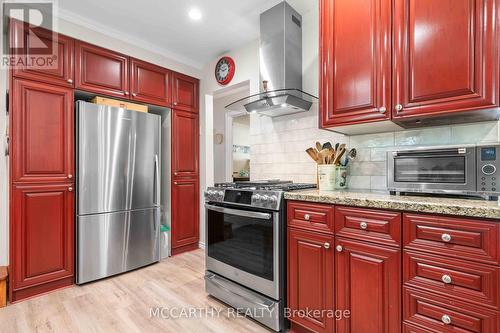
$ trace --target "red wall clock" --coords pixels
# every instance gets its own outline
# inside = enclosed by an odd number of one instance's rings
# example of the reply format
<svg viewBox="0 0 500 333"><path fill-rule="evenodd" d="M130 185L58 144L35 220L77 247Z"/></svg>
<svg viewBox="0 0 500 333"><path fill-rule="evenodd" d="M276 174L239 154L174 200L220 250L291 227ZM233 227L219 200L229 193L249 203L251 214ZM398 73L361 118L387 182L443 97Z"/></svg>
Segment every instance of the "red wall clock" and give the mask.
<svg viewBox="0 0 500 333"><path fill-rule="evenodd" d="M215 67L215 77L218 83L222 85L226 85L231 82L235 72L235 64L233 59L229 57L225 56L220 59L217 63Z"/></svg>

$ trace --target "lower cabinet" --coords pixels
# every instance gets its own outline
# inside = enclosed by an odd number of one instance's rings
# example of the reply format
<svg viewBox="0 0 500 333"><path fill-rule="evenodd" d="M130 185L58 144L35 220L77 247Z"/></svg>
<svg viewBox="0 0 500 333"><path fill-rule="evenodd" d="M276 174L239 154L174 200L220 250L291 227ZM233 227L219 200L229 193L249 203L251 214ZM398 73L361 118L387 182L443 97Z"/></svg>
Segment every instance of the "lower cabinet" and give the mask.
<svg viewBox="0 0 500 333"><path fill-rule="evenodd" d="M171 225L172 233L172 254L177 254L191 249L198 248L199 236L199 183L198 179L182 179L180 180L174 180L172 184L172 221Z"/></svg>
<svg viewBox="0 0 500 333"><path fill-rule="evenodd" d="M10 257L11 266L10 291L10 300L13 302L68 285L73 284L74 268L74 193L72 189L73 184L59 184L55 185L13 185L11 203L12 207Z"/></svg>
<svg viewBox="0 0 500 333"><path fill-rule="evenodd" d="M334 240L333 236L298 230L290 228L288 232L288 307L290 311L290 321L316 332L334 332L334 319L323 310L334 310L334 252L333 248Z"/></svg>
<svg viewBox="0 0 500 333"><path fill-rule="evenodd" d="M401 331L401 250L359 241L345 239L338 237L336 241L335 251L336 273L335 279L336 309L341 311L349 310L350 314L336 321L336 333L395 333Z"/></svg>

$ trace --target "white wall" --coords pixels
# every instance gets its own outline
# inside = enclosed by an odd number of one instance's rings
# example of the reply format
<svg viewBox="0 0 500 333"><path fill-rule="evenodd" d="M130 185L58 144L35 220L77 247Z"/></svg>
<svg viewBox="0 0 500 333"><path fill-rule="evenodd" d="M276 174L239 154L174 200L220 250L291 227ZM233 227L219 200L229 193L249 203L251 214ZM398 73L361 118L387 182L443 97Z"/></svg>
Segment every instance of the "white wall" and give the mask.
<svg viewBox="0 0 500 333"><path fill-rule="evenodd" d="M198 78L202 77L202 70L168 58L152 51L139 48L127 42L127 35L120 39L111 37L102 32L96 31L91 27L85 27L65 20L59 19L54 29L63 34L131 56L149 62ZM6 108L5 101L7 86L7 71L2 68L0 74L0 170L0 265L8 265L8 175L7 171L8 161L4 154L4 135L7 124L7 118L5 112Z"/></svg>

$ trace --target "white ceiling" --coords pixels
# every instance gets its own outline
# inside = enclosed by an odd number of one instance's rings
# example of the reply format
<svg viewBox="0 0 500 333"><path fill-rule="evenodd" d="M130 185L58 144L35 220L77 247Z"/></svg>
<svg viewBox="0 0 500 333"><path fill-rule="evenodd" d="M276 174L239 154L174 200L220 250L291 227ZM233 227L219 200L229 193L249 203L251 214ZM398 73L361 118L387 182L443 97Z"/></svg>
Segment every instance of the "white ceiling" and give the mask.
<svg viewBox="0 0 500 333"><path fill-rule="evenodd" d="M259 37L259 14L282 0L143 0L139 1L127 0L59 0L59 15L74 22L86 25L97 30L136 44L141 47L159 52L178 61L200 68L205 64L223 53L243 45ZM289 0L288 2L302 15L313 8L312 1L318 0ZM200 21L192 21L187 14L192 7L198 7L204 15Z"/></svg>

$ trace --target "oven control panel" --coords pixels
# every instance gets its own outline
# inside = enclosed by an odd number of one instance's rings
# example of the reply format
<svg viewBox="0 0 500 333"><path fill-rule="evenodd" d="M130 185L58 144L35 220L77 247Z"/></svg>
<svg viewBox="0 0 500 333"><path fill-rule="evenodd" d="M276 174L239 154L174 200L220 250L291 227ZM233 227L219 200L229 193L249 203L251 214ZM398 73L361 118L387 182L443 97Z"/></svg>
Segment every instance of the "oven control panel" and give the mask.
<svg viewBox="0 0 500 333"><path fill-rule="evenodd" d="M255 207L278 210L280 205L281 198L281 194L274 191L255 191L252 195L251 205Z"/></svg>
<svg viewBox="0 0 500 333"><path fill-rule="evenodd" d="M485 145L477 147L477 191L487 193L496 193L500 192L500 145L492 145L490 146Z"/></svg>
<svg viewBox="0 0 500 333"><path fill-rule="evenodd" d="M205 190L205 199L206 201L215 202L222 202L224 201L225 191L224 189L209 188L206 192Z"/></svg>
<svg viewBox="0 0 500 333"><path fill-rule="evenodd" d="M283 191L278 191L258 190L222 188L210 187L205 192L205 202L213 202L233 204L240 206L244 206L260 208L272 210L279 210L281 205L283 195Z"/></svg>

